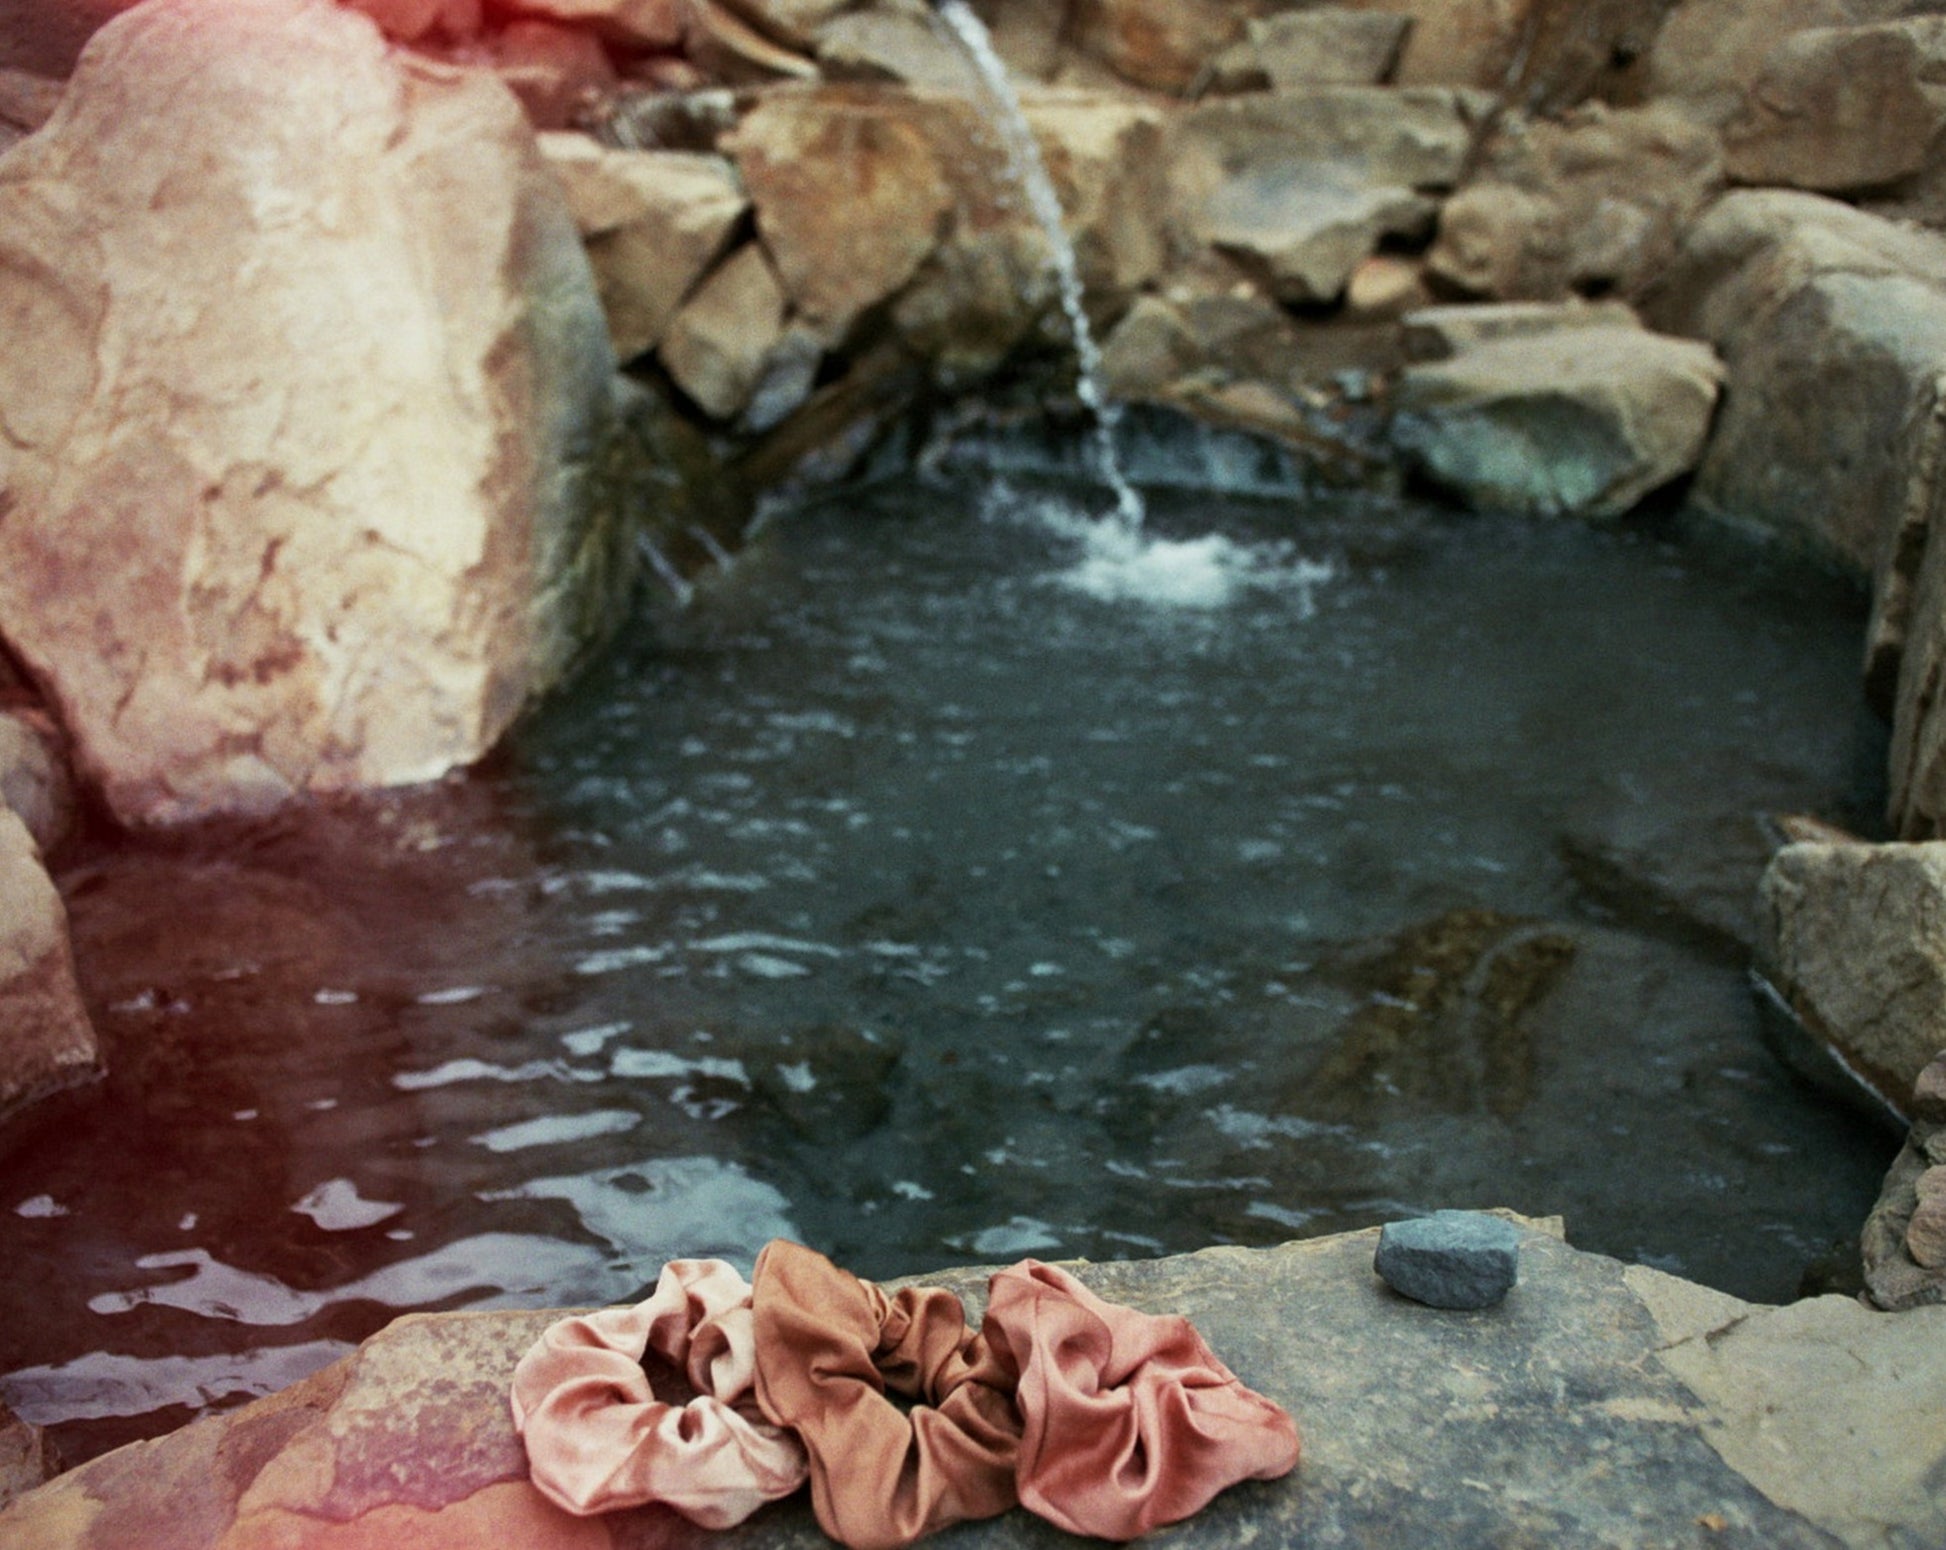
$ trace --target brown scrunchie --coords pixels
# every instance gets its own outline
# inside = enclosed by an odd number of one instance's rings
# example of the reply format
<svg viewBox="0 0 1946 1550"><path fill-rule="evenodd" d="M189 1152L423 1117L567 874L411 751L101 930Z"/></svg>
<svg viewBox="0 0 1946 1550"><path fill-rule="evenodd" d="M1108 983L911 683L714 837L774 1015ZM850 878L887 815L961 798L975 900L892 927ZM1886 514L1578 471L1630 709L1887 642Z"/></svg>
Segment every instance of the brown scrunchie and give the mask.
<svg viewBox="0 0 1946 1550"><path fill-rule="evenodd" d="M897 1550L950 1523L996 1516L1016 1503L1015 1470L1021 1423L1013 1402L1013 1382L979 1334L967 1327L959 1298L940 1288L907 1288L892 1297L801 1245L778 1240L765 1247L754 1268L752 1304L757 1350L756 1394L765 1417L796 1432L808 1450L814 1509L823 1531L855 1550ZM887 1397L887 1391L922 1403L907 1413Z"/></svg>
<svg viewBox="0 0 1946 1550"><path fill-rule="evenodd" d="M1123 1541L1194 1514L1225 1487L1247 1478L1276 1478L1296 1466L1300 1449L1295 1424L1278 1405L1241 1384L1184 1317L1149 1315L1103 1300L1063 1270L1030 1259L992 1276L983 1331L1006 1385L1016 1388L1024 1429L1018 1460L1018 1492L1023 1505L1070 1532Z"/></svg>

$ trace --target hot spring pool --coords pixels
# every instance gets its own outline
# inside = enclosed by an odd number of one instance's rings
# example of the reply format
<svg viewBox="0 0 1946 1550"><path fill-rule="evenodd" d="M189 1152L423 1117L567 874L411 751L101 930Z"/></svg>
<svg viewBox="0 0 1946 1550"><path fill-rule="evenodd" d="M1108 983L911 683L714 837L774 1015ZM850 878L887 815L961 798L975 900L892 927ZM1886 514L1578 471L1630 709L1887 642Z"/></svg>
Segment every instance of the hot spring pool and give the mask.
<svg viewBox="0 0 1946 1550"><path fill-rule="evenodd" d="M1872 823L1884 745L1856 690L1857 597L1721 536L1484 521L1368 497L1290 504L1158 496L1151 527L1186 546L1131 555L1089 540L1071 489L901 482L847 491L788 514L682 613L654 600L618 649L473 777L356 807L83 848L64 872L83 976L114 1075L8 1159L0 1210L0 1396L76 1458L302 1376L405 1309L624 1300L674 1254L749 1257L771 1235L797 1235L868 1276L1022 1256L1139 1256L1337 1231L1436 1206L1503 1205L1566 1217L1572 1241L1768 1301L1789 1299L1807 1263L1863 1219L1892 1144L1802 1092L1760 1047L1740 940L1771 811Z"/></svg>

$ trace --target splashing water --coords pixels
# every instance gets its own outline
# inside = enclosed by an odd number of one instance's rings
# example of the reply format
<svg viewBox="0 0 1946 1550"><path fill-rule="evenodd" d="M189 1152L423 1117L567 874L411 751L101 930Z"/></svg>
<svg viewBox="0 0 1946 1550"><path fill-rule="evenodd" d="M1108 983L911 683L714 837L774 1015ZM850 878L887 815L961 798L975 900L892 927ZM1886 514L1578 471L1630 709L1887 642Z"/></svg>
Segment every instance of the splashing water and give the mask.
<svg viewBox="0 0 1946 1550"><path fill-rule="evenodd" d="M939 0L936 11L966 50L986 89L1007 153L1010 171L1025 193L1034 216L1047 241L1051 265L1077 357L1077 393L1093 419L1098 474L1115 496L1117 521L1130 541L1146 520L1143 500L1123 472L1114 442L1118 413L1101 388L1101 356L1085 311L1083 289L1075 251L1067 235L1058 198L1018 94L986 28L964 0Z"/></svg>

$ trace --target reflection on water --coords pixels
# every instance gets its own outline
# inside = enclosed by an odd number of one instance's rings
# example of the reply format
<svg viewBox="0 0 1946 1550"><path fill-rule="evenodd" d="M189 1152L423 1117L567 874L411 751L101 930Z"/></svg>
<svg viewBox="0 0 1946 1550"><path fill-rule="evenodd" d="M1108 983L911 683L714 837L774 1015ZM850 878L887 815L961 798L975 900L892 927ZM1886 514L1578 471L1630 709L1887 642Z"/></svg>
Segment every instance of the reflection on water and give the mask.
<svg viewBox="0 0 1946 1550"><path fill-rule="evenodd" d="M8 1157L0 1203L0 1395L76 1457L295 1380L406 1308L583 1304L631 1297L678 1253L749 1259L768 1237L798 1235L869 1275L1024 1255L1114 1257L1334 1231L1429 1207L1499 1204L1567 1217L1573 1240L1761 1298L1788 1298L1804 1265L1863 1216L1885 1160L1881 1143L1799 1093L1760 1049L1736 943L1771 809L1869 814L1882 747L1855 709L1856 600L1818 579L1771 574L1748 553L1636 534L1470 521L1364 501L1290 509L1181 499L1152 511L1151 545L1111 574L1056 494L885 487L783 521L684 615L655 618L478 775L415 794L81 853L62 878L111 1080Z"/></svg>

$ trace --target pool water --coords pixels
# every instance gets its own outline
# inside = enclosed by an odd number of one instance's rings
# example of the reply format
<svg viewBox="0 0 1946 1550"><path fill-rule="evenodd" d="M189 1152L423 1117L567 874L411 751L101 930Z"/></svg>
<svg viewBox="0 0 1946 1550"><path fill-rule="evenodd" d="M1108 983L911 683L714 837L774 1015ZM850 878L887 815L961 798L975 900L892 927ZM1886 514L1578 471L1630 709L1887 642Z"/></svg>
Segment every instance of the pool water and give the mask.
<svg viewBox="0 0 1946 1550"><path fill-rule="evenodd" d="M632 1297L676 1254L750 1258L769 1236L798 1236L869 1276L1024 1256L1128 1257L1327 1233L1436 1207L1502 1205L1565 1217L1570 1240L1766 1301L1791 1298L1807 1264L1863 1220L1892 1143L1802 1090L1763 1050L1746 981L1748 908L1774 812L1873 822L1885 734L1858 706L1859 598L1720 533L1474 519L1375 496L1276 501L1158 493L1143 542L1089 524L1086 490L1039 482L899 480L833 495L784 514L684 610L649 598L625 640L478 772L428 790L135 841L95 838L62 870L87 994L114 1070L101 1092L50 1119L6 1160L0 1216L0 1395L74 1459L295 1380L408 1308L589 1304Z"/></svg>

